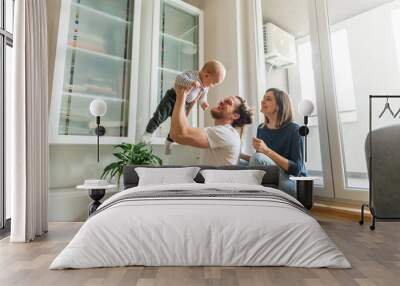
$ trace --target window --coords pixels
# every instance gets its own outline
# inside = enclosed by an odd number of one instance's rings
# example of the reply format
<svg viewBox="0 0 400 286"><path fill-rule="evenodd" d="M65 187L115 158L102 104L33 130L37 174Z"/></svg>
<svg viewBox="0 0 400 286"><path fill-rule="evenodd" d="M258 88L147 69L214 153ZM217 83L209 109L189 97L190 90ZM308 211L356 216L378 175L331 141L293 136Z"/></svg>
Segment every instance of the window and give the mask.
<svg viewBox="0 0 400 286"><path fill-rule="evenodd" d="M10 194L6 192L5 187L5 156L5 133L5 100L7 95L11 93L11 79L13 64L12 60L13 34L14 8L14 0L0 0L0 60L1 65L0 74L0 228L4 228L6 224L6 220L11 217L10 210Z"/></svg>
<svg viewBox="0 0 400 286"><path fill-rule="evenodd" d="M392 11L392 23L394 38L396 45L396 49L398 65L397 64L399 73L400 71L400 8Z"/></svg>
<svg viewBox="0 0 400 286"><path fill-rule="evenodd" d="M335 158L341 158L344 170L336 170L336 174L344 173L343 184L338 182L336 185L344 187L336 189L336 195L342 198L359 199L368 188L367 168L364 147L365 141L368 131L369 114L368 101L370 94L398 94L399 90L400 62L400 1L375 1L376 5L370 6L366 2L350 7L345 14L341 12L349 8L348 3L334 0L328 0L328 18L331 42L331 49L336 99L339 117L340 142L341 150L335 153ZM383 108L385 101L377 101L371 115L373 129L398 123L398 119L390 116L378 118L380 112ZM393 99L393 108L397 111L399 102Z"/></svg>
<svg viewBox="0 0 400 286"><path fill-rule="evenodd" d="M355 111L356 107L354 89L353 77L351 67L350 54L349 50L348 41L347 31L343 28L332 33L331 37L332 47L332 53L334 69L335 84L336 92L338 103L339 112L348 112Z"/></svg>
<svg viewBox="0 0 400 286"><path fill-rule="evenodd" d="M300 78L300 82L302 98L310 100L313 102L315 107L317 106L316 103L315 85L312 58L312 54L311 43L308 36L305 40L306 41L302 40L298 41L297 52L298 50L298 66ZM312 116L316 116L317 112L316 107L315 109Z"/></svg>
<svg viewBox="0 0 400 286"><path fill-rule="evenodd" d="M264 10L264 18L279 23L296 36L297 54L298 58L297 65L288 68L289 90L295 103L304 98L317 101L319 109L310 119L310 137L319 132L321 141L309 137L309 146L320 146L321 152L316 152L316 148L311 147L310 156L319 155L320 160L311 159L306 165L311 174L322 169L315 163L322 163L324 178L324 186L332 197L343 199L366 201L368 197L368 185L367 168L364 147L368 131L369 115L369 94L398 95L400 90L399 80L400 76L400 0L349 1L339 0L309 0L307 7L301 7L302 1L293 1L295 11L309 11L310 30L305 28L305 21L297 17L305 12L297 14L295 19L284 9L279 13L270 7L278 7L279 0L263 0L270 8ZM394 118L388 114L378 118L387 101L377 102L372 111L373 129L399 123L399 117ZM399 110L400 99L389 102L395 111Z"/></svg>
<svg viewBox="0 0 400 286"><path fill-rule="evenodd" d="M332 43L332 51L334 70L336 94L337 94L338 106L342 123L343 122L351 122L357 120L356 106L355 99L353 77L351 67L350 55L348 41L347 31L343 28L332 33L331 37ZM303 98L311 100L316 105L316 100L314 74L312 63L311 43L308 36L302 39L297 41L297 45L301 90ZM315 110L313 116L317 115L317 110Z"/></svg>

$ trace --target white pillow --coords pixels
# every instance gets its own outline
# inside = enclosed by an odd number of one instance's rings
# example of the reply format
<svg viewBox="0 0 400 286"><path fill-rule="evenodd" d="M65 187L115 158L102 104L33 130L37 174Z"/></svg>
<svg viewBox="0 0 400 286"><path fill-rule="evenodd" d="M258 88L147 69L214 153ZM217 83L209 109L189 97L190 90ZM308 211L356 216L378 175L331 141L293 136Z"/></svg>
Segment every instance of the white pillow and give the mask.
<svg viewBox="0 0 400 286"><path fill-rule="evenodd" d="M261 185L264 174L265 176L265 171L259 170L223 170L207 169L200 172L204 178L206 183L229 183L244 184L257 185Z"/></svg>
<svg viewBox="0 0 400 286"><path fill-rule="evenodd" d="M201 168L197 167L192 167L170 168L148 168L138 167L134 169L138 175L139 179L138 186L157 185L174 184L195 183L194 179Z"/></svg>

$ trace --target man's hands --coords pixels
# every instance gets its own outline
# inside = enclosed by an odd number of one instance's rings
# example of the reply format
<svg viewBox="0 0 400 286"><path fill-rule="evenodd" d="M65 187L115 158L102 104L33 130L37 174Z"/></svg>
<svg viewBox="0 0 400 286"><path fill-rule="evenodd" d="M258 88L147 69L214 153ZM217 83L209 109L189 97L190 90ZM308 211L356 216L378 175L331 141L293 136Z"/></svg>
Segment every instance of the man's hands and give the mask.
<svg viewBox="0 0 400 286"><path fill-rule="evenodd" d="M267 146L263 140L253 137L252 142L253 147L257 152L262 153L268 156L269 152L270 154L271 149Z"/></svg>
<svg viewBox="0 0 400 286"><path fill-rule="evenodd" d="M187 145L200 148L209 148L208 138L206 133L204 129L200 128L196 128L190 127L187 115L185 111L185 106L186 96L190 93L194 86L184 87L175 85L176 99L172 115L171 129L170 134L171 138L176 142L183 145ZM197 102L192 100L191 104L192 106Z"/></svg>
<svg viewBox="0 0 400 286"><path fill-rule="evenodd" d="M194 81L191 86L193 88L198 88L202 87L201 83L198 81Z"/></svg>
<svg viewBox="0 0 400 286"><path fill-rule="evenodd" d="M182 86L175 84L175 90L177 94L179 89L180 90L182 94L188 93L193 89L199 88L203 86L202 85L199 81L193 81L191 85L189 86Z"/></svg>
<svg viewBox="0 0 400 286"><path fill-rule="evenodd" d="M182 97L186 98L187 94L188 94L192 91L193 87L194 86L185 86L175 85L175 90L177 97Z"/></svg>
<svg viewBox="0 0 400 286"><path fill-rule="evenodd" d="M183 97L185 101L187 95L194 89L199 88L202 86L200 82L196 81L195 81L189 86L184 86L176 85L175 83L175 90L177 98ZM201 105L201 107L203 110L207 110L209 108L209 104L207 102L203 102Z"/></svg>
<svg viewBox="0 0 400 286"><path fill-rule="evenodd" d="M187 86L175 85L175 91L177 96L185 96L185 98L187 94L191 91L192 91L193 87L189 86Z"/></svg>

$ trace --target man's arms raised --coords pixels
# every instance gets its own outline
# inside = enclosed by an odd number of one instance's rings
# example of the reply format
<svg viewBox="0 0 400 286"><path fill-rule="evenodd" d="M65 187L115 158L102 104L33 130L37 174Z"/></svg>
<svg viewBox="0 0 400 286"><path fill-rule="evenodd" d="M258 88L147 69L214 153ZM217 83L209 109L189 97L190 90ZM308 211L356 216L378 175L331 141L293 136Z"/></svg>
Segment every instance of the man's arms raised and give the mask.
<svg viewBox="0 0 400 286"><path fill-rule="evenodd" d="M192 87L184 87L176 85L175 87L176 95L176 101L173 112L172 117L170 136L176 142L183 145L187 145L200 148L208 148L209 146L206 131L202 128L194 128L189 126L188 120L185 111L185 99L187 94L191 91Z"/></svg>

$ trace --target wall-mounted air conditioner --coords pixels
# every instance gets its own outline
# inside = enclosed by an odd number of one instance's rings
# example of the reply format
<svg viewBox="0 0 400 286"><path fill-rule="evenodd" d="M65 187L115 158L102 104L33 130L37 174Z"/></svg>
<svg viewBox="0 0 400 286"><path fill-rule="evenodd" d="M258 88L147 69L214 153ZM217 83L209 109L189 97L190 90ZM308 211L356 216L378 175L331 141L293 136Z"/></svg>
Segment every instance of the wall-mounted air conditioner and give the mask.
<svg viewBox="0 0 400 286"><path fill-rule="evenodd" d="M267 23L263 25L264 40L264 44L265 62L276 68L285 68L291 65L296 63L296 49L295 40L294 36L283 30L275 25L271 23Z"/></svg>

